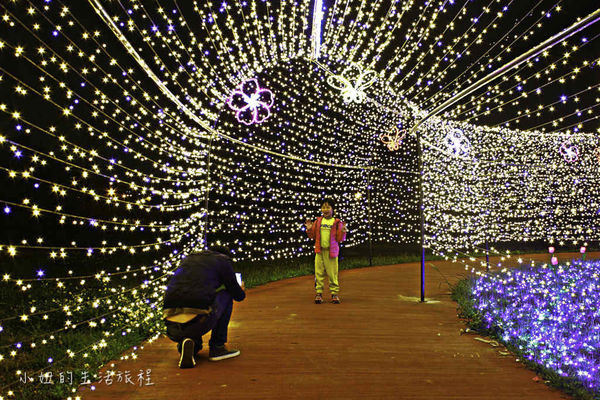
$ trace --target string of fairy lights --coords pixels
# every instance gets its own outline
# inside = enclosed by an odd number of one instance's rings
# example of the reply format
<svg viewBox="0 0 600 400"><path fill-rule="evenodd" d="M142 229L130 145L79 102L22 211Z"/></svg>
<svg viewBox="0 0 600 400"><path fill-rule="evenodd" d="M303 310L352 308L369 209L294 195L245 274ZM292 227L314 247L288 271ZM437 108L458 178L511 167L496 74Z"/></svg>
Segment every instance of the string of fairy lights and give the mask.
<svg viewBox="0 0 600 400"><path fill-rule="evenodd" d="M469 152L470 160L458 159L450 165L451 158L429 150L424 151L424 161L432 168L425 171L425 210L430 232L437 232L429 237L431 245L444 254L453 249L447 245L449 240L461 242L460 248L473 248L487 242L558 240L574 241L574 244L596 239L598 200L596 190L598 183L597 171L598 159L589 151L572 163L566 161L559 150L566 137L538 134L534 140L524 141L519 133L503 128L492 130L464 126L448 125L435 131L459 129L474 143L478 143L477 148L471 147ZM573 145L592 149L598 147L598 140L593 136L579 137ZM452 167L464 172L460 175L455 172L444 173ZM479 153L478 149L488 149L483 153ZM444 216L439 219L439 212ZM429 190L433 186L436 190Z"/></svg>
<svg viewBox="0 0 600 400"><path fill-rule="evenodd" d="M500 45L500 50L496 56L496 61L503 62L503 54L508 57L511 50L511 46L521 40L533 30L539 29L543 26L540 23L551 10L555 9L560 10L560 1L552 6L549 11L542 10L541 15L537 20L533 22L519 34L515 34L510 40L510 43L504 44L504 40L508 38L510 33L519 26L523 19L513 26L502 36L501 40L496 41L477 59L480 61L493 50L496 46ZM482 71L481 64L475 62L467 68L463 70L453 79L448 83L438 92L433 94L423 101L431 103L439 98L452 84L457 83L456 88L459 89L464 83L459 81L461 77L472 74L472 80L466 79L467 84L474 80ZM464 54L472 46L477 43L481 43L482 37L478 36L466 46L459 54ZM446 52L441 58L445 60L452 52L456 46L448 47ZM494 23L495 19L487 25L484 31L490 28L496 29L498 25ZM427 91L428 85L418 91L414 96L418 98L419 94L423 91ZM542 2L540 1L533 6L531 11L535 11ZM425 76L431 80L430 70ZM446 69L454 65L452 62ZM474 67L476 66L480 67L477 71ZM503 10L508 7L504 5ZM488 62L494 60L489 58ZM477 22L474 18L473 23Z"/></svg>
<svg viewBox="0 0 600 400"><path fill-rule="evenodd" d="M447 99L546 36L561 13L574 14L564 1L539 0L528 13L514 1L489 0L485 5L456 0L367 2L336 0L322 2L322 14L315 15L315 2L242 0L228 1L196 0L192 2L123 0L112 2L90 0L77 5L58 0L0 2L0 121L0 171L5 189L0 196L3 224L0 252L6 266L1 285L22 298L22 304L0 314L0 359L10 374L0 382L0 398L15 398L25 368L20 361L38 357L30 372L47 373L60 364L85 360L115 338L142 329L155 338L160 332L156 313L168 275L186 255L214 242L229 245L237 262L288 259L313 251L302 229L303 220L317 216L320 200L331 195L337 200L336 215L349 223L348 248L372 241L415 246L419 239L417 139L405 132L433 106ZM597 240L598 168L596 125L598 53L597 31L584 31L458 104L443 117L430 119L421 126L426 245L435 252L452 257L491 242L544 240L582 243ZM98 334L88 344L48 354L61 337L84 327ZM37 297L44 288L58 293L51 299ZM21 334L26 327L35 327L35 334Z"/></svg>

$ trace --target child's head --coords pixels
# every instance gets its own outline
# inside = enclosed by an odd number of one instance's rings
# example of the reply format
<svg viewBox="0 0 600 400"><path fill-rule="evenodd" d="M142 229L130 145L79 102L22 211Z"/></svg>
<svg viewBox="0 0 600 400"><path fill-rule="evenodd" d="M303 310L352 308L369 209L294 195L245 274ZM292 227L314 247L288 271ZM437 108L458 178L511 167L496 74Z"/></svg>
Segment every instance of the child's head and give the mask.
<svg viewBox="0 0 600 400"><path fill-rule="evenodd" d="M330 218L333 216L334 210L334 204L333 200L329 198L325 198L321 203L321 210L324 218Z"/></svg>

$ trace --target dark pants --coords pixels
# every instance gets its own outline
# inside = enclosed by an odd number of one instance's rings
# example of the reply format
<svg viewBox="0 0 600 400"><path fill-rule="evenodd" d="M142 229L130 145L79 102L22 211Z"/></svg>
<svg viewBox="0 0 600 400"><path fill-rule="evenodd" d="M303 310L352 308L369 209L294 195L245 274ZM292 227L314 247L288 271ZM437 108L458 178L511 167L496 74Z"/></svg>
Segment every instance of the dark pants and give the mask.
<svg viewBox="0 0 600 400"><path fill-rule="evenodd" d="M233 300L230 294L226 291L222 291L217 293L212 312L206 316L200 315L185 323L178 323L166 320L167 336L172 340L178 343L178 351L181 352L181 344L185 338L189 338L193 340L195 344L195 354L202 349L202 336L212 330L211 337L209 344L210 347L219 347L224 345L227 341L227 332L233 305Z"/></svg>

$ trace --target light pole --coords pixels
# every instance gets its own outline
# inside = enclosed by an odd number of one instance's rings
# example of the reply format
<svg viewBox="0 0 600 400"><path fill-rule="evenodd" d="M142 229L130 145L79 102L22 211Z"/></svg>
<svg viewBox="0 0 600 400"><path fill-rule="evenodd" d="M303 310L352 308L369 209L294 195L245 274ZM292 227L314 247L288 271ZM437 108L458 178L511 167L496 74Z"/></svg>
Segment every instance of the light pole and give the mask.
<svg viewBox="0 0 600 400"><path fill-rule="evenodd" d="M419 180L418 184L419 196L419 209L420 231L421 262L421 302L425 302L425 238L424 215L424 207L423 184L423 177L424 171L423 167L421 133L417 129L416 134L417 142L418 160Z"/></svg>

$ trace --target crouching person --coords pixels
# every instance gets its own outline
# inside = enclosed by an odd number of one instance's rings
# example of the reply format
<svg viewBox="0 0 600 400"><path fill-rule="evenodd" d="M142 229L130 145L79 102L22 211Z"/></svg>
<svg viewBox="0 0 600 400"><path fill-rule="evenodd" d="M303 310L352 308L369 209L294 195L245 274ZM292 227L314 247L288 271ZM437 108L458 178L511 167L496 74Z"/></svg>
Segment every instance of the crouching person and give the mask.
<svg viewBox="0 0 600 400"><path fill-rule="evenodd" d="M163 316L167 330L167 336L177 343L177 348L180 353L179 368L194 368L196 355L202 348L202 336L212 330L209 345L209 360L217 361L238 356L240 351L226 348L228 326L232 312L233 300L240 301L245 299L244 283L240 286L237 281L233 269L229 251L226 247L214 247L210 250L191 254L185 258L168 283L164 299Z"/></svg>

